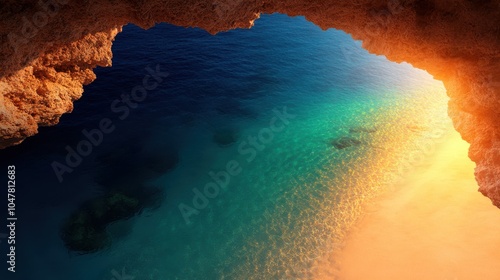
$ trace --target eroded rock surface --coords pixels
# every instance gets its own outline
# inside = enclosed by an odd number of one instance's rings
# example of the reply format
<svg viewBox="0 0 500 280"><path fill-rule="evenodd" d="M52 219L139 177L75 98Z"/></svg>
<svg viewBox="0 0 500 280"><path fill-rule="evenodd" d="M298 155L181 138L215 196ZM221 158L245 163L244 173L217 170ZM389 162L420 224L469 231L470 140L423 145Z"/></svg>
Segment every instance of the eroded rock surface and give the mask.
<svg viewBox="0 0 500 280"><path fill-rule="evenodd" d="M419 68L426 70L436 78L443 81L450 97L449 114L462 137L471 144L469 157L477 163L476 176L481 192L491 198L495 205L500 207L500 8L500 0L368 0L346 1L322 0L303 1L293 0L149 0L89 0L85 1L67 0L3 0L0 6L0 122L0 149L19 143L24 139L37 133L38 126L55 125L63 113L71 112L74 103L83 93L82 86L91 82L96 78L92 70L97 66L111 66L111 46L113 40L124 24L133 23L147 29L160 21L187 27L200 27L212 33L235 28L249 28L261 13L281 12L292 16L302 15L324 29L338 28L363 41L363 47L375 54L384 55L390 60L396 62L406 61Z"/></svg>

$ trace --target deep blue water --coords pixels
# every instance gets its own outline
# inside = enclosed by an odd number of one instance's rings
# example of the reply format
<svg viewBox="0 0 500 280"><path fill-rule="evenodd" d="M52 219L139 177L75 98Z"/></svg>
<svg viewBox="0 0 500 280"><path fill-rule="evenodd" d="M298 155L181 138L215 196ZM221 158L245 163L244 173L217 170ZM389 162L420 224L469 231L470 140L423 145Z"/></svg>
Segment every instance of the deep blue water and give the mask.
<svg viewBox="0 0 500 280"><path fill-rule="evenodd" d="M310 279L313 264L335 234L341 235L345 230L329 216L342 217L347 213L330 213L337 202L332 200L362 176L346 175L356 168L348 164L363 158L375 158L379 152L371 150L369 144L337 151L330 144L335 139L349 134L350 127L380 128L377 137L389 139L394 130L382 130L383 125L397 124L397 108L403 101L414 100L415 92L441 86L424 72L405 64L399 65L367 53L344 32L333 30L323 31L303 18L275 14L262 16L251 30L234 30L212 36L200 29L187 29L161 23L147 32L133 25L126 26L113 45L113 68L96 68L97 80L86 87L83 97L75 103L74 112L63 116L58 126L41 128L40 133L18 146L0 151L1 166L16 164L17 174L17 227L16 274L6 273L8 279L119 279L123 272L138 279ZM68 251L60 237L60 229L65 220L86 201L105 195L110 190L125 190L148 195L143 209L131 218L119 220L105 229L113 243L99 252L81 255ZM66 147L76 148L85 137L81 131L97 129L101 120L108 118L115 128L69 173L64 173L60 183L52 166L55 161L65 165ZM208 174L227 170L229 161L238 164L238 175L231 176L226 187L218 190L202 209L196 208L192 201L197 191L215 180ZM131 103L132 108L119 100L133 92L150 73L146 68L160 71L160 75L147 81L154 89L148 90L143 101ZM366 143L377 140L369 133L354 136ZM182 204L197 212L186 218L179 209ZM315 224L331 225L330 231L317 232ZM5 262L6 241L2 240L1 247L3 267ZM266 140L252 147L250 136ZM415 105L405 111L423 109ZM291 116L283 121L284 110ZM273 122L280 130L270 130Z"/></svg>

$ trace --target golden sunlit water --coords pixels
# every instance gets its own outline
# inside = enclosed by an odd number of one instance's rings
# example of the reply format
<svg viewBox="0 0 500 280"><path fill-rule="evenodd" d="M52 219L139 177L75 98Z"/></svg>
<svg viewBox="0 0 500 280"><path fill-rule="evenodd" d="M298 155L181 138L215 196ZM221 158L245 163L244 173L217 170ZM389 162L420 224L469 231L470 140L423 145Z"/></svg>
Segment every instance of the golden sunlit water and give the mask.
<svg viewBox="0 0 500 280"><path fill-rule="evenodd" d="M435 153L421 165L412 170L399 184L400 188L394 192L387 194L370 207L373 211L365 213L362 219L348 236L345 247L334 257L341 265L341 269L336 279L447 279L451 280L466 279L498 279L500 272L498 261L500 257L500 238L497 234L500 230L500 214L487 198L482 196L477 190L477 186L473 173L475 164L467 158L469 144L462 140L457 132L452 131L437 148ZM322 277L314 277L318 279L333 279Z"/></svg>
<svg viewBox="0 0 500 280"><path fill-rule="evenodd" d="M355 151L337 150L336 159L315 174L303 175L315 178L298 178L295 191L283 195L275 208L267 210L262 223L258 225L260 234L247 242L238 254L246 259L228 275L228 279L332 279L340 268L335 256L344 246L346 238L358 219L366 210L366 204L382 193L392 192L401 187L398 183L412 170L425 163L435 152L437 147L453 129L446 112L448 99L441 82L435 81L423 86L416 86L415 92L402 98L384 111L363 111L360 117L370 119L364 124L370 127L377 127L377 131L362 140L367 142L366 148ZM264 243L263 236L267 239Z"/></svg>
<svg viewBox="0 0 500 280"><path fill-rule="evenodd" d="M322 30L304 18L274 14L263 16L251 30L233 30L213 36L199 29L188 29L162 24L145 31L133 25L126 26L113 45L113 69L96 69L98 79L86 88L73 113L64 115L59 126L44 129L21 145L1 151L0 160L7 166L15 163L19 173L17 194L22 200L18 255L19 279L198 279L338 279L357 280L500 279L500 267L495 261L500 259L500 211L478 193L473 174L474 165L467 157L468 146L453 129L447 114L448 99L442 83L405 63L399 65L363 51L361 42L338 30ZM73 172L65 172L62 183L52 169L54 161L67 162L68 147L78 147L86 136L82 129L96 128L101 119L113 119L117 132L106 134L102 144L93 148ZM148 64L169 75L124 121L113 109L113 104L144 81ZM121 192L125 193L125 209L138 202L141 210L127 219L101 224L102 208ZM99 252L80 255L64 236ZM69 236L66 225L72 224L78 229ZM234 174L227 169L236 164L242 169ZM82 214L90 219L82 224Z"/></svg>

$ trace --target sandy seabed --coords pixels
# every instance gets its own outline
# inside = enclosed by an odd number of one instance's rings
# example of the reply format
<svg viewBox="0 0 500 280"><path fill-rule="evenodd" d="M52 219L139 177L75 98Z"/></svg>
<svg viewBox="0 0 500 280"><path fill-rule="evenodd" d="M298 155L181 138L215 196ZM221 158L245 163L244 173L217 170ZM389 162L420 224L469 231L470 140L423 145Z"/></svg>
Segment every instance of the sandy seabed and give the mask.
<svg viewBox="0 0 500 280"><path fill-rule="evenodd" d="M342 250L336 253L335 258L339 266L336 279L347 280L435 279L446 280L479 279L483 280L500 279L500 209L494 207L488 199L480 194L473 173L475 165L467 156L469 144L462 140L457 132L452 132L440 145L435 153L425 163L418 166L395 187L396 191L385 194L367 207L368 211L351 231Z"/></svg>

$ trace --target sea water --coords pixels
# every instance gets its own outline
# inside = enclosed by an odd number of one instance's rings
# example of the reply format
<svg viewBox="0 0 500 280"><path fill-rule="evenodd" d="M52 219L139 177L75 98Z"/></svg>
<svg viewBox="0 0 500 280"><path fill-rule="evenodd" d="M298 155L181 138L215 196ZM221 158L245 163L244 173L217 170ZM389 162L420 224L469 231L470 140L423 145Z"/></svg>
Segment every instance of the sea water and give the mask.
<svg viewBox="0 0 500 280"><path fill-rule="evenodd" d="M97 80L88 86L72 113L64 115L58 125L46 128L20 145L0 151L2 166L16 164L17 180L16 274L1 271L10 279L312 279L325 256L342 247L343 238L363 209L363 203L379 192L394 186L394 182L429 152L448 127L445 92L442 84L423 71L406 64L391 63L383 57L369 54L346 33L333 29L324 31L301 17L262 15L251 30L234 30L213 36L199 29L160 24L146 31L132 25L125 26L114 42L113 68L96 68ZM68 250L60 237L61 225L84 201L104 195L103 185L159 189L155 202L133 217L115 222L105 228L113 243L98 252L82 254ZM68 147L75 150L85 137L82 132L98 128L102 119L110 119L114 129L77 164L59 178L54 171L54 162L67 164ZM159 71L163 76L147 81L155 87L145 92L144 100L126 106L122 96L130 95L152 71ZM352 144L339 148L333 144L342 137ZM7 252L7 241L2 239L2 252ZM157 172L144 175L145 166ZM165 161L174 167L164 169Z"/></svg>

